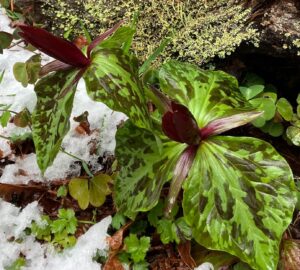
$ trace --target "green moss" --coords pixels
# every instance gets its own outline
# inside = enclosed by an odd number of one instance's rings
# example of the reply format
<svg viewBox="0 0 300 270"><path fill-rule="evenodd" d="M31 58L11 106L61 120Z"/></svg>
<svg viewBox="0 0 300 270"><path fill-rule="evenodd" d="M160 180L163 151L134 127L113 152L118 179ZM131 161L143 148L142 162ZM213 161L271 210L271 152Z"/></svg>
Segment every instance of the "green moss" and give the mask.
<svg viewBox="0 0 300 270"><path fill-rule="evenodd" d="M173 58L193 62L200 65L208 62L216 56L223 58L234 51L237 46L243 41L258 42L258 32L247 21L251 11L238 4L233 0L153 0L77 0L73 1L69 0L49 0L44 6L44 13L50 16L53 20L52 29L56 31L59 30L60 34L73 28L74 36L83 32L79 25L80 20L85 24L87 28L94 36L106 30L117 22L122 19L126 19L130 20L136 12L139 12L139 18L134 45L134 49L141 60L145 60L167 35L172 39L162 55L163 59Z"/></svg>

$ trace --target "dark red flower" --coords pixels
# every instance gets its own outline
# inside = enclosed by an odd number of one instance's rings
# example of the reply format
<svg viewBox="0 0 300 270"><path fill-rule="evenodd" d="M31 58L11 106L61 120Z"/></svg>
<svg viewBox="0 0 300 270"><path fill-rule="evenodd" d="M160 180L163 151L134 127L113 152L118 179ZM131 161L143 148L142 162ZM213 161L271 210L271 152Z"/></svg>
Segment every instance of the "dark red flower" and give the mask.
<svg viewBox="0 0 300 270"><path fill-rule="evenodd" d="M16 24L21 29L20 36L27 42L31 44L38 49L48 55L64 63L74 67L83 68L87 67L90 63L90 55L92 50L100 43L105 39L112 34L119 28L123 21L121 21L110 29L96 38L91 43L88 47L87 52L87 57L82 52L76 45L69 41L59 37L55 36L47 31L43 29L22 24ZM61 66L63 65L57 62L51 67L53 72L53 67L56 68L56 66Z"/></svg>
<svg viewBox="0 0 300 270"><path fill-rule="evenodd" d="M199 144L201 139L198 125L194 117L187 107L183 106L183 105L172 102L171 105L171 110L167 111L163 116L162 121L162 129L166 136L175 141L183 143L187 143L189 145L195 145Z"/></svg>
<svg viewBox="0 0 300 270"><path fill-rule="evenodd" d="M74 44L64 39L57 37L43 29L30 26L22 24L18 25L21 30L20 35L24 40L31 44L38 49L48 55L54 58L72 66L82 68L89 65L90 61Z"/></svg>

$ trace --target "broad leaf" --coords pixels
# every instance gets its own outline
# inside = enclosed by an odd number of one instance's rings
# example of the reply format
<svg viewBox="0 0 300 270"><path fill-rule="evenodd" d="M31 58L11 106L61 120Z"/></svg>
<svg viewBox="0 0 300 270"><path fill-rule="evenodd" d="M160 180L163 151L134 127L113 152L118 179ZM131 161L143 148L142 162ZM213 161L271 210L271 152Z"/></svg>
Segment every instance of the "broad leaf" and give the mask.
<svg viewBox="0 0 300 270"><path fill-rule="evenodd" d="M78 204L82 210L84 210L88 207L89 203L89 196L88 183L88 179L78 178L73 178L75 179L71 179L68 186L69 186L69 191L71 196L78 201Z"/></svg>
<svg viewBox="0 0 300 270"><path fill-rule="evenodd" d="M188 107L196 119L200 128L204 127L206 125L211 121L223 117L230 116L235 114L253 110L253 109L243 97L238 88L238 83L235 78L221 71L216 71L202 70L191 64L178 62L174 61L170 61L163 65L159 73L159 77L161 89L174 100Z"/></svg>
<svg viewBox="0 0 300 270"><path fill-rule="evenodd" d="M241 92L247 101L248 100L249 100L261 93L264 89L264 85L254 85L247 87L243 86L239 87L239 88Z"/></svg>
<svg viewBox="0 0 300 270"><path fill-rule="evenodd" d="M276 106L278 111L283 118L287 121L291 121L293 116L293 108L292 106L287 99L283 98L280 98L277 102Z"/></svg>
<svg viewBox="0 0 300 270"><path fill-rule="evenodd" d="M135 125L144 128L150 128L149 117L145 99L145 94L138 78L138 72L136 59L132 56L127 55L120 49L100 49L93 53L92 54L92 63L84 74L84 79L86 83L87 91L91 98L104 103L113 110L125 113Z"/></svg>
<svg viewBox="0 0 300 270"><path fill-rule="evenodd" d="M127 53L131 45L133 37L135 33L135 29L131 27L127 26L123 26L118 29L113 35L100 43L99 44L94 50L95 51L99 48L118 48L116 49L122 48Z"/></svg>
<svg viewBox="0 0 300 270"><path fill-rule="evenodd" d="M13 35L9 33L2 31L0 31L0 54L2 54L3 50L3 49L7 49L10 46L13 39Z"/></svg>
<svg viewBox="0 0 300 270"><path fill-rule="evenodd" d="M189 175L184 185L183 209L187 221L193 230L193 235L197 242L209 249L224 251L236 256L250 265L253 269L262 270L275 270L277 265L279 252L278 248L283 233L290 223L295 203L294 183L291 170L285 160L275 150L269 143L253 138L247 138L215 136L203 141L200 145Z"/></svg>
<svg viewBox="0 0 300 270"><path fill-rule="evenodd" d="M137 128L128 120L124 126L117 131L116 139L117 143L116 150L116 156L121 169L115 184L115 202L119 210L123 212L130 218L134 218L138 211L147 211L155 206L159 199L161 190L164 184L171 179L173 170L180 155L186 146L175 142L163 141L160 148L157 143L155 137L152 133L144 129Z"/></svg>
<svg viewBox="0 0 300 270"><path fill-rule="evenodd" d="M294 145L299 146L300 146L300 128L295 126L289 126L286 131L287 137L291 140Z"/></svg>
<svg viewBox="0 0 300 270"><path fill-rule="evenodd" d="M14 64L13 69L14 76L17 81L21 82L23 87L27 87L28 83L28 76L26 67L26 63L18 62Z"/></svg>
<svg viewBox="0 0 300 270"><path fill-rule="evenodd" d="M32 115L33 138L37 156L37 162L42 172L44 173L48 166L52 164L54 159L59 151L63 138L68 131L70 126L69 119L71 113L76 86L72 84L79 70L74 70L61 71L53 73L43 78L36 84L35 89L37 96L37 104ZM67 88L71 89L61 98L59 98L61 95Z"/></svg>
<svg viewBox="0 0 300 270"><path fill-rule="evenodd" d="M112 180L110 176L105 174L99 174L91 179L89 185L89 200L91 204L95 207L98 207L102 205L105 201L107 195L111 193L111 191L108 184Z"/></svg>

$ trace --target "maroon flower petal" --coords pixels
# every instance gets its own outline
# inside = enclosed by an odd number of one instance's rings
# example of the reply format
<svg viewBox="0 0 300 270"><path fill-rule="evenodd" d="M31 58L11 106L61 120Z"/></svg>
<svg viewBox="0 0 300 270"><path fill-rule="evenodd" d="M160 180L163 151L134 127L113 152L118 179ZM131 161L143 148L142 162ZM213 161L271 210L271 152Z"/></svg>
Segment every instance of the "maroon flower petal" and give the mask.
<svg viewBox="0 0 300 270"><path fill-rule="evenodd" d="M168 195L167 204L164 212L166 217L169 217L174 206L179 193L182 187L182 185L188 174L192 166L198 149L198 145L189 145L181 154L176 164L172 181L171 182Z"/></svg>
<svg viewBox="0 0 300 270"><path fill-rule="evenodd" d="M172 103L173 115L173 120L176 133L180 140L182 142L186 143L190 145L198 145L201 139L199 131L198 125L194 117L188 109L188 108L182 105L174 103Z"/></svg>
<svg viewBox="0 0 300 270"><path fill-rule="evenodd" d="M17 25L21 30L20 35L24 40L31 44L38 49L48 55L54 58L72 66L81 68L87 66L90 62L90 60L72 43L64 39L55 36L43 29L30 26L22 24Z"/></svg>
<svg viewBox="0 0 300 270"><path fill-rule="evenodd" d="M178 135L173 121L173 112L169 111L165 113L162 118L162 129L165 135L171 139L172 140L183 143L183 142Z"/></svg>

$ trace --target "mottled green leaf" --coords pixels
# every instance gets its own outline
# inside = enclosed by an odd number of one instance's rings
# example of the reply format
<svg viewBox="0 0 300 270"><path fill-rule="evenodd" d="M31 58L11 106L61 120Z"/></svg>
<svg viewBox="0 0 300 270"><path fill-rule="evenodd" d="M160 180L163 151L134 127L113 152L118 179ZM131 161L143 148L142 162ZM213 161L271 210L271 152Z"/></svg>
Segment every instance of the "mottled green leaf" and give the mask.
<svg viewBox="0 0 300 270"><path fill-rule="evenodd" d="M83 210L84 210L88 207L89 203L89 196L88 183L88 179L76 178L72 178L74 179L71 179L68 186L69 186L69 190L70 194L74 199L78 201L79 207Z"/></svg>
<svg viewBox="0 0 300 270"><path fill-rule="evenodd" d="M115 202L119 210L129 217L133 219L138 211L147 211L155 206L159 199L162 186L171 179L173 170L180 154L185 149L186 145L162 140L161 146L159 147L153 134L146 130L135 127L130 121L127 121L124 127L120 128L117 132L116 139L117 143L116 150L116 156L121 169L115 183Z"/></svg>
<svg viewBox="0 0 300 270"><path fill-rule="evenodd" d="M293 126L289 126L286 131L287 137L291 140L294 145L299 146L300 146L300 128Z"/></svg>
<svg viewBox="0 0 300 270"><path fill-rule="evenodd" d="M295 188L292 173L286 161L275 150L269 143L253 138L247 138L215 136L201 143L188 177L184 184L183 209L186 220L193 230L193 235L197 242L209 249L225 251L236 256L256 270L275 270L278 262L279 246L282 235L291 220L296 201L294 192Z"/></svg>
<svg viewBox="0 0 300 270"><path fill-rule="evenodd" d="M108 49L114 48L118 48L116 49L122 48L127 53L130 47L135 33L135 29L131 27L127 26L124 26L117 29L117 30L112 36L101 42L99 44L94 50L95 51L99 48L110 48Z"/></svg>
<svg viewBox="0 0 300 270"><path fill-rule="evenodd" d="M162 91L178 102L187 106L194 116L198 123L199 127L203 127L211 121L221 117L225 117L244 112L254 110L251 106L244 98L238 89L238 82L234 77L221 71L202 70L191 64L174 61L170 61L164 64L159 73L160 84Z"/></svg>
<svg viewBox="0 0 300 270"><path fill-rule="evenodd" d="M94 207L98 207L102 205L105 201L107 195L111 193L108 183L111 182L111 178L109 175L105 174L99 174L91 179L89 183L89 198L90 202Z"/></svg>
<svg viewBox="0 0 300 270"><path fill-rule="evenodd" d="M279 113L283 118L283 119L287 121L291 121L293 116L293 108L292 106L287 99L283 98L280 98L277 102L276 106Z"/></svg>
<svg viewBox="0 0 300 270"><path fill-rule="evenodd" d="M104 103L113 110L125 113L131 120L136 125L143 128L150 128L149 116L146 104L145 95L138 76L137 61L134 56L125 54L122 49L100 49L93 53L92 54L92 63L83 76L86 83L87 91L91 98Z"/></svg>
<svg viewBox="0 0 300 270"><path fill-rule="evenodd" d="M72 84L79 70L65 70L60 72L51 73L39 80L35 87L35 91L37 96L37 104L32 114L33 139L37 156L37 162L43 174L49 165L50 166L55 158L60 149L61 143L64 137L68 131L70 126L69 119L71 113L76 86ZM61 98L59 98L66 88L70 88L66 95Z"/></svg>

